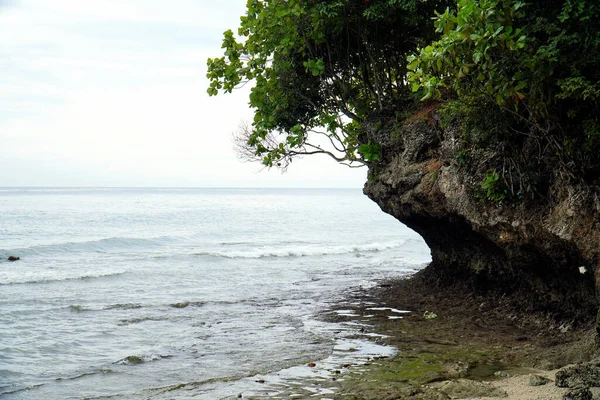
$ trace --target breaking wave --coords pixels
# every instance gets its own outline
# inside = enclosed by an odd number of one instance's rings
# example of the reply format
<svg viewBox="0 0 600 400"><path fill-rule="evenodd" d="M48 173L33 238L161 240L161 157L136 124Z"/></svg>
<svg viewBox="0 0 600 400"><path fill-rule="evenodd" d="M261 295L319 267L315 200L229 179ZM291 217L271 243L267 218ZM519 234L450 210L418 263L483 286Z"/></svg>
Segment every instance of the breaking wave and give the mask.
<svg viewBox="0 0 600 400"><path fill-rule="evenodd" d="M115 237L79 242L67 242L35 246L10 250L0 249L0 255L9 254L15 254L23 258L27 256L42 256L52 254L68 253L67 254L90 252L101 253L119 252L121 249L130 252L132 248L145 248L161 246L169 243L176 238L165 236L162 237L150 238Z"/></svg>
<svg viewBox="0 0 600 400"><path fill-rule="evenodd" d="M381 243L374 243L349 246L341 246L337 245L327 246L321 244L315 245L307 244L303 245L283 246L270 246L252 247L245 249L235 250L207 251L194 253L195 256L208 256L234 259L239 258L249 259L287 257L299 257L322 256L334 255L372 253L392 249L399 248L406 244L406 240L398 240L393 242Z"/></svg>
<svg viewBox="0 0 600 400"><path fill-rule="evenodd" d="M142 356L135 355L131 355L124 358L115 362L114 364L119 365L136 365L156 361L163 359L168 359L174 356L170 355L150 354L148 355L140 355Z"/></svg>
<svg viewBox="0 0 600 400"><path fill-rule="evenodd" d="M91 280L96 279L109 278L125 274L127 271L117 271L103 274L91 275L74 276L44 277L34 277L29 279L25 278L23 279L6 282L0 282L0 286L7 285L37 284L42 284L59 282L66 281Z"/></svg>

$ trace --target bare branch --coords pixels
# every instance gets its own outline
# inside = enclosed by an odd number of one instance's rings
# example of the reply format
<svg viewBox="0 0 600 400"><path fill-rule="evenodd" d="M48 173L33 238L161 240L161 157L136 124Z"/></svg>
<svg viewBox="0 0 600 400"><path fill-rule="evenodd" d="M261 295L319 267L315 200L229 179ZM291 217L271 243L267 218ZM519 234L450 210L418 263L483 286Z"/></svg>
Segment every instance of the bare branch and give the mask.
<svg viewBox="0 0 600 400"><path fill-rule="evenodd" d="M312 130L311 133L327 137L333 148L332 150L324 148L320 145L306 141L300 146L292 148L282 139L283 135L279 135L273 132L269 133L265 138L260 140L260 144L265 148L267 152L278 150L280 157L274 165L285 171L293 159L307 155L323 154L328 156L337 162L353 168L361 167L366 165L365 161L357 158L353 155L346 151L341 142L336 145L334 138L325 132ZM233 133L232 138L234 149L238 158L244 162L254 162L263 163L263 154L258 152L255 147L249 144L252 138L252 129L246 124L241 124L237 131Z"/></svg>

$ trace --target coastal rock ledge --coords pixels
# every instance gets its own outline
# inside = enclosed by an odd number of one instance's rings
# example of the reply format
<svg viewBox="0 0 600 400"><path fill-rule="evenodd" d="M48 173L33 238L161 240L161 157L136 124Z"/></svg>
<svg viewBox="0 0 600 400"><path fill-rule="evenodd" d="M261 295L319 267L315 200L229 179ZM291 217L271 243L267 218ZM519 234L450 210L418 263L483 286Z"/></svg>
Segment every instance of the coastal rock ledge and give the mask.
<svg viewBox="0 0 600 400"><path fill-rule="evenodd" d="M363 125L360 140L364 143L377 143L381 148L380 159L369 166L369 177L363 192L386 212L420 234L431 249L432 263L420 273L436 286L463 284L480 294L504 298L520 311L544 316L562 324L555 324L565 331L574 327L592 329L596 320L600 285L600 177L580 178L566 170L563 164L553 161L552 155L539 154L539 140L522 136L517 143L501 142L478 150L465 140L465 130L456 122L445 123L439 111L439 104L430 103L374 113ZM487 173L494 167L507 179L520 179L533 167L538 183L537 189L518 200L489 199L482 188ZM600 334L600 325L596 324L596 330Z"/></svg>

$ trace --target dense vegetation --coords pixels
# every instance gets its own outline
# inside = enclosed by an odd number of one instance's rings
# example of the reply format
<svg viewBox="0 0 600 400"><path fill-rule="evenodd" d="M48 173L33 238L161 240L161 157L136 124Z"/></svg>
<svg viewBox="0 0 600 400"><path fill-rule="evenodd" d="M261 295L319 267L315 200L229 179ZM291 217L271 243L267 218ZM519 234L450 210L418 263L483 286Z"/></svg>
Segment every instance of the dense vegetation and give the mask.
<svg viewBox="0 0 600 400"><path fill-rule="evenodd" d="M254 80L249 104L256 110L252 127L241 132L241 139L248 143L250 151L266 165L286 166L296 155L326 152L341 162L351 164L377 159L377 144L358 144L357 132L365 116L374 109L386 107L410 93L406 80L408 55L438 37L430 18L436 9L444 10L452 2L445 0L426 1L416 0L341 0L331 1L309 0L248 0L246 15L242 17L237 37L232 31L226 31L223 43L224 57L208 60L209 94L216 95L219 90L229 92L248 81Z"/></svg>
<svg viewBox="0 0 600 400"><path fill-rule="evenodd" d="M545 180L543 164L561 162L569 173L589 181L597 180L600 173L600 125L598 120L600 89L600 3L596 0L544 0L533 2L513 0L248 0L246 13L237 32L227 31L223 42L224 57L208 60L209 95L228 92L251 81L250 105L255 109L254 121L237 135L247 158L259 160L268 166L286 167L298 155L324 153L343 163L353 165L379 161L378 143L359 143L358 136L361 124L371 112L386 109L402 110L409 101L438 99L447 124L458 119L465 133L461 161L466 163L482 149L496 147L500 141L506 145L504 155L491 159L485 181L488 198L495 200L533 196Z"/></svg>

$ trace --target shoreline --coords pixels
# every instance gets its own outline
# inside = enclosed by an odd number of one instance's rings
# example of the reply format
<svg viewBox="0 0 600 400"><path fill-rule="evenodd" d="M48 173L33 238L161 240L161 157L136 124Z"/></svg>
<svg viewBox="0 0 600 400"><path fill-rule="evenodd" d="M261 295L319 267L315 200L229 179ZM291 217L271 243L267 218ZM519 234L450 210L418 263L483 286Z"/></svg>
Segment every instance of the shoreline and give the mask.
<svg viewBox="0 0 600 400"><path fill-rule="evenodd" d="M571 326L539 314L524 313L514 309L506 299L474 294L460 285L442 288L431 283L418 273L409 277L383 281L375 287L349 293L346 299L333 304L321 314L319 319L336 324L357 327L354 337L341 332L337 339L346 340L354 338L359 342L395 349L395 354L357 356L360 352L358 346L346 349L347 355L340 354L280 371L246 378L246 386L239 394L225 399L289 399L316 398L320 400L391 400L406 399L437 400L455 399L488 400L502 398L510 400L561 400L570 389L557 387L554 382L556 372L564 366L588 361L596 356L593 332L586 326ZM594 399L600 399L600 388L590 388Z"/></svg>
<svg viewBox="0 0 600 400"><path fill-rule="evenodd" d="M554 383L556 371L564 366L588 361L598 355L594 345L594 336L590 326L574 326L568 322L552 320L548 316L528 313L518 310L505 298L477 295L461 285L442 287L435 285L418 273L409 278L389 281L370 291L373 298L384 307L412 311L401 318L389 319L390 312L381 310L378 318L372 319L374 333L387 336L383 342L398 349L397 355L351 370L340 383L333 398L343 400L428 399L467 399L478 400L501 398L512 400L539 399L562 399L569 389L557 387ZM591 389L595 399L600 398L600 390ZM542 384L538 386L531 386L531 378Z"/></svg>

